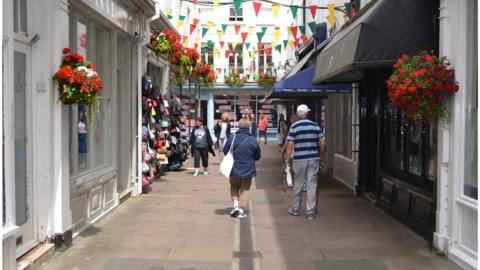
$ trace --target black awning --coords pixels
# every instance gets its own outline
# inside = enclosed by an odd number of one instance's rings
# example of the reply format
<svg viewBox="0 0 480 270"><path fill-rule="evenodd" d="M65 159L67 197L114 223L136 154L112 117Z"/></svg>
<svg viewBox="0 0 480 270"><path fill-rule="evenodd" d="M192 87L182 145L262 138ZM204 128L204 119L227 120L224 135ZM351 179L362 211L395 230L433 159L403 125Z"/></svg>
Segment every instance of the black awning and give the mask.
<svg viewBox="0 0 480 270"><path fill-rule="evenodd" d="M366 68L390 67L397 58L404 54L410 54L425 50L432 50L434 45L434 1L428 0L373 0L362 10L358 17L349 22L330 38L328 45L321 51L316 60L316 70L313 82L315 84L329 82L353 82L362 79L362 70Z"/></svg>

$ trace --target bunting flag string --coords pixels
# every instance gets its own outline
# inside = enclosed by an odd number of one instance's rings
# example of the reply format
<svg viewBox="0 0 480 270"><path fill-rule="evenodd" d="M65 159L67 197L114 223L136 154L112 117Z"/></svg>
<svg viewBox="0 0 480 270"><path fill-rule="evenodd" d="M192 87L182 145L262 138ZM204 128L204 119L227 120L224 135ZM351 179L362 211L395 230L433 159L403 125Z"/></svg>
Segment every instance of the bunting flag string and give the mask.
<svg viewBox="0 0 480 270"><path fill-rule="evenodd" d="M289 41L287 40L283 40L283 45L285 50L287 48L288 44Z"/></svg>
<svg viewBox="0 0 480 270"><path fill-rule="evenodd" d="M173 18L171 10L169 10L165 12L166 16L169 20L173 19Z"/></svg>
<svg viewBox="0 0 480 270"><path fill-rule="evenodd" d="M242 4L242 0L234 0L234 7L235 11L239 12L238 11L240 10Z"/></svg>
<svg viewBox="0 0 480 270"><path fill-rule="evenodd" d="M299 28L301 34L304 35L305 33L305 26L304 25L300 25Z"/></svg>
<svg viewBox="0 0 480 270"><path fill-rule="evenodd" d="M327 7L329 15L327 17L327 21L330 25L332 28L334 25L334 11L335 5L333 4L328 4Z"/></svg>
<svg viewBox="0 0 480 270"><path fill-rule="evenodd" d="M195 30L196 26L195 24L190 24L190 34L191 36L194 30Z"/></svg>
<svg viewBox="0 0 480 270"><path fill-rule="evenodd" d="M297 36L297 32L298 28L297 26L292 26L288 28L290 29L290 31L294 38L298 37Z"/></svg>
<svg viewBox="0 0 480 270"><path fill-rule="evenodd" d="M261 5L263 3L260 2L252 2L254 9L254 11L257 18L261 7Z"/></svg>
<svg viewBox="0 0 480 270"><path fill-rule="evenodd" d="M181 28L183 24L184 20L186 16L182 15L179 15L179 19L177 24L178 28Z"/></svg>
<svg viewBox="0 0 480 270"><path fill-rule="evenodd" d="M209 31L213 25L214 25L212 21L208 21L210 22L207 22L207 27Z"/></svg>
<svg viewBox="0 0 480 270"><path fill-rule="evenodd" d="M232 47L235 51L238 43L239 42L231 42L232 46Z"/></svg>
<svg viewBox="0 0 480 270"><path fill-rule="evenodd" d="M309 21L308 26L309 28L313 35L314 33L315 35L316 22L314 21L310 22Z"/></svg>
<svg viewBox="0 0 480 270"><path fill-rule="evenodd" d="M253 33L255 28L253 27L255 26L249 26L248 29L248 31L250 34Z"/></svg>
<svg viewBox="0 0 480 270"><path fill-rule="evenodd" d="M231 51L227 50L225 52L225 57L228 58L229 58L230 54L230 52Z"/></svg>
<svg viewBox="0 0 480 270"><path fill-rule="evenodd" d="M213 5L216 10L217 6L218 8L219 0L213 0Z"/></svg>
<svg viewBox="0 0 480 270"><path fill-rule="evenodd" d="M316 5L310 5L309 7L311 14L313 20L315 20L316 16L316 14L318 6Z"/></svg>
<svg viewBox="0 0 480 270"><path fill-rule="evenodd" d="M265 34L268 28L269 27L262 27L261 30L262 33Z"/></svg>
<svg viewBox="0 0 480 270"><path fill-rule="evenodd" d="M300 40L300 38L295 38L294 45L296 46L294 48L298 47Z"/></svg>
<svg viewBox="0 0 480 270"><path fill-rule="evenodd" d="M296 19L298 10L298 7L299 9L298 5L293 5L291 6L290 7L290 8L293 18Z"/></svg>
<svg viewBox="0 0 480 270"><path fill-rule="evenodd" d="M241 26L236 24L235 26L234 24L234 29L237 36L239 32Z"/></svg>
<svg viewBox="0 0 480 270"><path fill-rule="evenodd" d="M225 42L223 41L218 42L220 43L220 46L222 50L224 47Z"/></svg>
<svg viewBox="0 0 480 270"><path fill-rule="evenodd" d="M264 35L264 32L257 32L257 34L258 42L261 43L261 41Z"/></svg>
<svg viewBox="0 0 480 270"><path fill-rule="evenodd" d="M248 35L248 32L243 32L241 33L242 43L245 43Z"/></svg>
<svg viewBox="0 0 480 270"><path fill-rule="evenodd" d="M222 40L223 33L222 30L217 30L217 35L219 40Z"/></svg>
<svg viewBox="0 0 480 270"><path fill-rule="evenodd" d="M283 45L279 44L275 46L275 50L277 50L280 54L282 51L282 46Z"/></svg>
<svg viewBox="0 0 480 270"><path fill-rule="evenodd" d="M301 35L300 38L303 43L304 43L309 39L305 36L307 35Z"/></svg>
<svg viewBox="0 0 480 270"><path fill-rule="evenodd" d="M193 19L193 25L197 26L199 22L199 19Z"/></svg>
<svg viewBox="0 0 480 270"><path fill-rule="evenodd" d="M278 4L272 4L272 9L275 20L278 16L279 10L280 9L280 5Z"/></svg>
<svg viewBox="0 0 480 270"><path fill-rule="evenodd" d="M225 33L227 28L227 24L223 24L221 25L223 33Z"/></svg>
<svg viewBox="0 0 480 270"><path fill-rule="evenodd" d="M205 36L208 31L208 28L203 27L202 30L202 38Z"/></svg>
<svg viewBox="0 0 480 270"><path fill-rule="evenodd" d="M249 48L251 43L250 42L246 42L245 44L247 51Z"/></svg>

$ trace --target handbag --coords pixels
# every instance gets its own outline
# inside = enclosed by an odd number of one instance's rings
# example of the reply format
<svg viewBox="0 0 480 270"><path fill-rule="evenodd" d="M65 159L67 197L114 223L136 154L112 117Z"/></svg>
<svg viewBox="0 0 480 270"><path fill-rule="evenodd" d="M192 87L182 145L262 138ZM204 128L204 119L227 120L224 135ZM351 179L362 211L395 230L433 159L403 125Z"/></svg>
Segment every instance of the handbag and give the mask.
<svg viewBox="0 0 480 270"><path fill-rule="evenodd" d="M233 153L232 151L236 135L234 135L230 148L228 152L224 157L219 167L220 171L220 173L226 177L230 177L231 172L233 168L234 162Z"/></svg>
<svg viewBox="0 0 480 270"><path fill-rule="evenodd" d="M292 187L293 185L293 180L290 167L286 167L285 172L286 183L288 187Z"/></svg>

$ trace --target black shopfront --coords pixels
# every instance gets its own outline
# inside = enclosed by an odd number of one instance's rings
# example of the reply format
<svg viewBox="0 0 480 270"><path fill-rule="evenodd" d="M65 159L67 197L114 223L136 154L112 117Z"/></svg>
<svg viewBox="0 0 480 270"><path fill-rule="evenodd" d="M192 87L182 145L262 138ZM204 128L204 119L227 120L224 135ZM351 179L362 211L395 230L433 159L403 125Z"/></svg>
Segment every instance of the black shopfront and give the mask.
<svg viewBox="0 0 480 270"><path fill-rule="evenodd" d="M358 87L357 99L359 110L358 126L359 134L359 158L357 188L357 194L374 193L376 204L424 237L431 240L435 229L437 152L437 126L424 123L417 123L407 120L403 112L392 106L387 97L386 82L392 71L391 67L396 59L404 54L411 54L426 50L436 50L438 27L438 0L372 0L355 17L329 38L328 43L317 57L317 67L313 83L344 82L355 82Z"/></svg>

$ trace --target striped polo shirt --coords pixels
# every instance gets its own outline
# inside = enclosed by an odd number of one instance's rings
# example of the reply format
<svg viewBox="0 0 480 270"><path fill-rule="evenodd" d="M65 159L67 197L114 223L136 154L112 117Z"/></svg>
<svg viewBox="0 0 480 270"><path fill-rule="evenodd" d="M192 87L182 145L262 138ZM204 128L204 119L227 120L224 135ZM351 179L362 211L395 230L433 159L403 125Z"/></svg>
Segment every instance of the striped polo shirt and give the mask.
<svg viewBox="0 0 480 270"><path fill-rule="evenodd" d="M293 160L295 161L320 160L319 144L319 140L324 137L324 135L321 130L317 123L311 121L307 119L301 119L293 124L288 134L287 140L294 143L294 147Z"/></svg>

